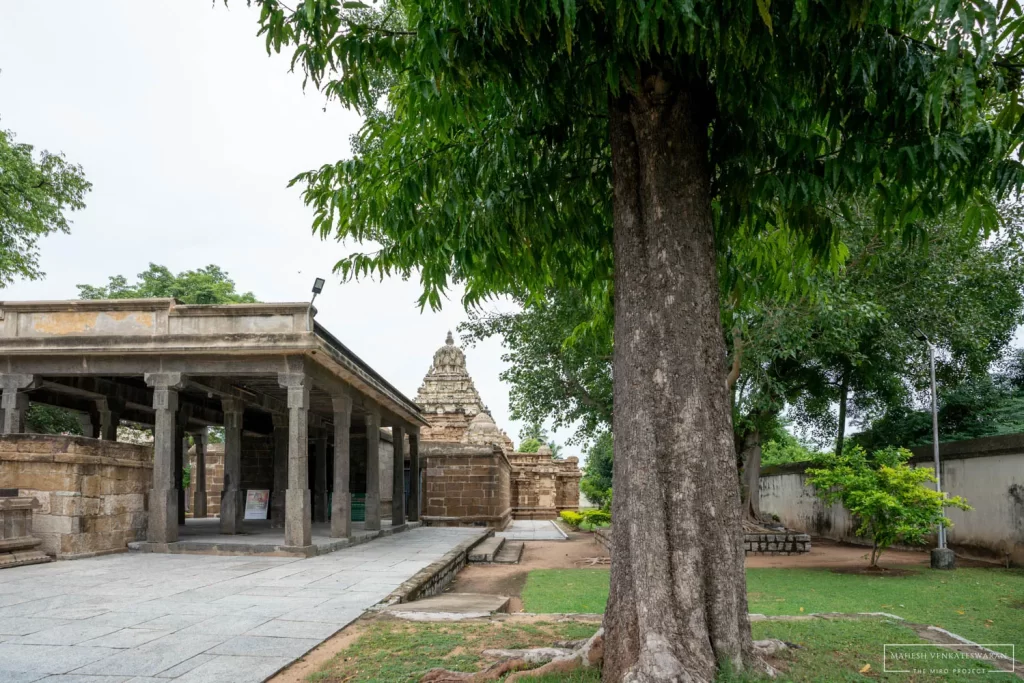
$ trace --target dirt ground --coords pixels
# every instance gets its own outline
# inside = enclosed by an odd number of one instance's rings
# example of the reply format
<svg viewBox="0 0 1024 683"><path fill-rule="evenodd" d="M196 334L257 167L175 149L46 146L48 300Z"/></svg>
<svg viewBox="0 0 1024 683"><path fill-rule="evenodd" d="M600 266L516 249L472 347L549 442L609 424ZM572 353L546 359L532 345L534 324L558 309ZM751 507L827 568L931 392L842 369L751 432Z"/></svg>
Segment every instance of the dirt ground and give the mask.
<svg viewBox="0 0 1024 683"><path fill-rule="evenodd" d="M445 592L476 593L510 596L509 611L513 613L522 611L521 593L526 581L527 574L533 569L569 569L608 566L609 553L590 533L569 532L569 539L565 541L526 541L520 563L516 565L488 564L467 565L458 575Z"/></svg>

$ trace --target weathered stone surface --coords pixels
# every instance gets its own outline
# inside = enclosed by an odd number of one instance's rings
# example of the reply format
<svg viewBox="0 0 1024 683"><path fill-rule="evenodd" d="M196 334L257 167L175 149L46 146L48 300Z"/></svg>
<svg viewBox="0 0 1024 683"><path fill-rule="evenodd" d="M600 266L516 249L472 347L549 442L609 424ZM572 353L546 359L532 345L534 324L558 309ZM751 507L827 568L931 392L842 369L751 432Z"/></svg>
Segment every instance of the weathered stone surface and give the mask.
<svg viewBox="0 0 1024 683"><path fill-rule="evenodd" d="M39 507L39 503L33 498L8 497L0 499L0 568L47 562L50 558L37 547L41 542L32 535L32 521L33 511Z"/></svg>
<svg viewBox="0 0 1024 683"><path fill-rule="evenodd" d="M40 505L33 515L32 534L40 540L39 550L60 559L127 549L127 542L142 540L147 520L146 497L151 486L152 447L72 436L18 434L0 437L0 480L6 486L19 489L19 496L35 498Z"/></svg>
<svg viewBox="0 0 1024 683"><path fill-rule="evenodd" d="M527 519L553 519L563 509L578 509L580 473L576 459L552 460L550 449L538 454L518 454L507 434L497 426L476 389L466 367L465 355L449 334L444 345L435 352L432 364L416 397L432 427L421 431L422 457L425 462L423 521L431 525L484 525L503 529L512 516Z"/></svg>

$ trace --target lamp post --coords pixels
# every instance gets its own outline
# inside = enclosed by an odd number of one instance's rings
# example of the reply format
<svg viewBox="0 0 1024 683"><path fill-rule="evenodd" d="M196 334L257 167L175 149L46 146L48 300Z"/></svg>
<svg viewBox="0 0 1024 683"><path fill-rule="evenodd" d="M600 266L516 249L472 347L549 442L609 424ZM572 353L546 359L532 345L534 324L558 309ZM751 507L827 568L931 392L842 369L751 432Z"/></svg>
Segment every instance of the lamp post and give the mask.
<svg viewBox="0 0 1024 683"><path fill-rule="evenodd" d="M922 331L918 330L918 338L926 343L929 351L931 409L932 419L933 453L934 470L936 482L936 491L942 494L940 463L936 381L935 372L935 349L933 344L927 336ZM940 521L937 531L937 547L931 551L931 568L936 569L955 569L955 554L947 547L944 525Z"/></svg>
<svg viewBox="0 0 1024 683"><path fill-rule="evenodd" d="M313 331L313 304L318 294L322 292L325 283L325 279L319 277L315 279L312 291L313 295L309 306L308 319L308 323L309 331Z"/></svg>

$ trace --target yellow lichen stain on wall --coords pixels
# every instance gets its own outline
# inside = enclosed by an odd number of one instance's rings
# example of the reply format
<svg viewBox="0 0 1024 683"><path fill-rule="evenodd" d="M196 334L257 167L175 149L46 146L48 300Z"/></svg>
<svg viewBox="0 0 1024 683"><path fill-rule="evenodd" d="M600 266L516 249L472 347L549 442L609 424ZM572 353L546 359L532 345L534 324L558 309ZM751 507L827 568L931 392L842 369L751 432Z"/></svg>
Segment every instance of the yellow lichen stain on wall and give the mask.
<svg viewBox="0 0 1024 683"><path fill-rule="evenodd" d="M99 312L59 312L46 314L33 314L32 319L32 331L40 334L59 335L70 335L78 333L89 333L95 330Z"/></svg>
<svg viewBox="0 0 1024 683"><path fill-rule="evenodd" d="M30 329L32 335L51 336L63 336L105 334L131 335L143 330L151 330L155 325L155 315L149 312L117 311L81 312L64 311L52 313L40 313L32 315Z"/></svg>

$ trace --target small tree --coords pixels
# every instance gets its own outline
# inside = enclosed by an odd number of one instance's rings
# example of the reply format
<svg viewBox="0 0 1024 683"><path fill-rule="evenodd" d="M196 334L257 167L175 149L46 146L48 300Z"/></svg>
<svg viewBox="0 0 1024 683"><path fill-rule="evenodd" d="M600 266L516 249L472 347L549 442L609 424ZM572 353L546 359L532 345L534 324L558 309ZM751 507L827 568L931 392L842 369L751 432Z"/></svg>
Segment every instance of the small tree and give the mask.
<svg viewBox="0 0 1024 683"><path fill-rule="evenodd" d="M521 443L518 452L525 453L537 453L542 443L540 440L532 437L526 437Z"/></svg>
<svg viewBox="0 0 1024 683"><path fill-rule="evenodd" d="M587 498L601 508L606 509L610 508L612 493L612 475L614 454L612 433L607 431L598 436L588 452L586 462L583 468L583 476L580 483L580 488Z"/></svg>
<svg viewBox="0 0 1024 683"><path fill-rule="evenodd" d="M823 466L807 470L808 480L815 488L818 496L829 505L840 501L859 523L856 533L872 539L871 568L877 568L881 553L895 542L919 543L939 522L948 527L952 523L944 516L943 507L954 507L964 510L971 510L965 499L925 488L924 483L937 481L931 468L912 468L907 464L911 454L907 449L889 448L873 452L870 457L861 446L852 446L839 455L827 455L817 461Z"/></svg>

